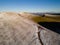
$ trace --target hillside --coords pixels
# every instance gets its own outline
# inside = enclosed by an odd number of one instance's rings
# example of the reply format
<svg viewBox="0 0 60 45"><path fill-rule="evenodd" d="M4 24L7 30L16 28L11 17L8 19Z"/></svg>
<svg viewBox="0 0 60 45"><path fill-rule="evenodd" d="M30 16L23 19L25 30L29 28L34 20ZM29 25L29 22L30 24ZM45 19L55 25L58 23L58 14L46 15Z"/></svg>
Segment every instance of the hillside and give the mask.
<svg viewBox="0 0 60 45"><path fill-rule="evenodd" d="M36 25L34 25L36 24L31 21L21 16L17 13L11 12L3 12L1 13L0 14L0 45L37 45L36 40L38 43L39 44L40 44L38 40L37 33L35 32L39 30L38 29ZM35 39L35 40L34 41L34 39Z"/></svg>
<svg viewBox="0 0 60 45"><path fill-rule="evenodd" d="M32 14L26 13L21 13L21 15L24 15L22 16L32 20L36 22L60 22L60 16L56 17L58 16L55 17L53 16L49 16L49 15L44 17Z"/></svg>
<svg viewBox="0 0 60 45"><path fill-rule="evenodd" d="M52 20L52 19L44 17L42 17L28 13L24 13L26 12L22 13L8 12L1 12L0 15L0 45L59 45L60 43L60 34L56 33L57 32L51 31L51 30L44 27L36 23L36 22L40 22ZM54 20L56 21L55 18ZM43 19L44 19L44 20L43 21ZM35 22L34 23L34 21L35 21Z"/></svg>

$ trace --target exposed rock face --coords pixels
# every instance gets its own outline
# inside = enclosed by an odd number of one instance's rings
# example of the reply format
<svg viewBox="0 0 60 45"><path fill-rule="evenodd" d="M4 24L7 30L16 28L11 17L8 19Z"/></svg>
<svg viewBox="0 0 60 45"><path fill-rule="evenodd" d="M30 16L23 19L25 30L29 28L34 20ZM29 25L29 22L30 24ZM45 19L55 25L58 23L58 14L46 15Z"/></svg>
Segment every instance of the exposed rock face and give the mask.
<svg viewBox="0 0 60 45"><path fill-rule="evenodd" d="M46 29L39 28L40 26L38 27L39 26L30 20L21 16L20 14L17 13L5 12L4 13L0 13L0 45L60 45L60 35L56 33L48 30ZM38 33L38 30L40 30L39 33ZM39 35L38 34L39 34Z"/></svg>

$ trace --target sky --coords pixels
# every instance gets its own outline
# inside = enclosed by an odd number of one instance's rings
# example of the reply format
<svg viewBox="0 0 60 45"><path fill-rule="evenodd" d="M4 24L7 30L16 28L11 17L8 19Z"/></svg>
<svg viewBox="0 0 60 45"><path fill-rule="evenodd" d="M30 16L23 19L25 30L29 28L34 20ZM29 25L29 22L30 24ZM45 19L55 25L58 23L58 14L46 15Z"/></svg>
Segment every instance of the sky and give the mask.
<svg viewBox="0 0 60 45"><path fill-rule="evenodd" d="M6 11L15 12L60 12L60 0L0 0L0 12Z"/></svg>

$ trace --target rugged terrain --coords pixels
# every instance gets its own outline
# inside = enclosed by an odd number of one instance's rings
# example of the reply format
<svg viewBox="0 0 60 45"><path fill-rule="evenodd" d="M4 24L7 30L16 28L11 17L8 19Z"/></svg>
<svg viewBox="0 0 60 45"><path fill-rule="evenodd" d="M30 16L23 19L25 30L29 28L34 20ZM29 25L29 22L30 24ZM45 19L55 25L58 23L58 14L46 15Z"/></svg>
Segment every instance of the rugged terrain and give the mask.
<svg viewBox="0 0 60 45"><path fill-rule="evenodd" d="M38 24L35 22L38 22L38 21L35 21L35 19L38 19L34 17L39 17L39 16L36 16L32 14L29 14L29 13L2 12L0 13L0 45L59 45L60 44L60 34L57 33L49 30L49 29L47 29ZM34 18L34 19L33 19ZM39 18L40 19L40 18ZM43 18L42 19L43 19ZM39 20L40 21L40 20Z"/></svg>

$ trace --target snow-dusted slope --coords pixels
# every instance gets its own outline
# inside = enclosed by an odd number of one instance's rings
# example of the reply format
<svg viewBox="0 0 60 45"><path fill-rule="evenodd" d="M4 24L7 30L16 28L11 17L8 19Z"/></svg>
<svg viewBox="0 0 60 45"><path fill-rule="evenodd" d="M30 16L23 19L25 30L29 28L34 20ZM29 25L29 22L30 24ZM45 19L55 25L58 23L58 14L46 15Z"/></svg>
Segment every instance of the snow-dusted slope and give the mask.
<svg viewBox="0 0 60 45"><path fill-rule="evenodd" d="M38 39L37 32L36 32L38 29L36 25L31 21L27 19L22 17L17 13L7 12L2 12L4 13L0 13L0 45L39 45L40 44Z"/></svg>
<svg viewBox="0 0 60 45"><path fill-rule="evenodd" d="M40 25L39 25L29 19L32 19L29 17L33 17L31 18L35 17L31 14L27 13L28 14L22 13L21 15L21 13L7 12L1 12L0 15L0 45L60 45L60 34L57 33L45 28ZM39 17L39 19L40 19L40 18Z"/></svg>

